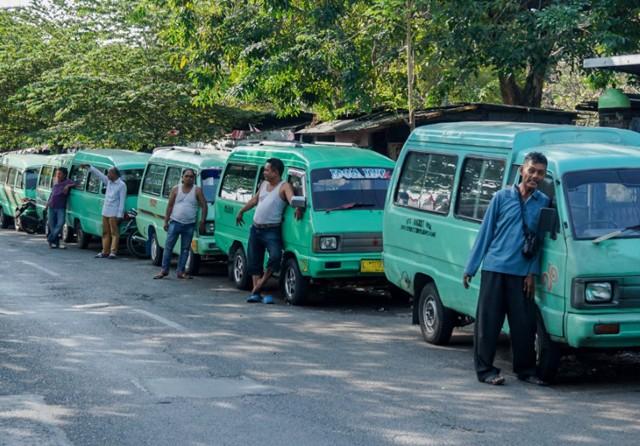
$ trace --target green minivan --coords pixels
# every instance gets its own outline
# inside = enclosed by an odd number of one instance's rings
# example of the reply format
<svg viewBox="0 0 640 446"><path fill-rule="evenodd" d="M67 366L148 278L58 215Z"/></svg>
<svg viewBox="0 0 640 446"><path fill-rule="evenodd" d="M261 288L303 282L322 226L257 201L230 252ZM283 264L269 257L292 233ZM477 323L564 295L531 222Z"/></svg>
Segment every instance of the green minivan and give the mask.
<svg viewBox="0 0 640 446"><path fill-rule="evenodd" d="M303 304L307 298L309 284L350 282L355 283L384 283L381 254L382 246L382 215L386 193L394 164L392 160L370 150L346 145L324 143L308 144L281 142L262 142L257 145L236 148L227 160L216 203L216 244L229 256L229 275L239 289L248 289L252 280L247 273L247 245L254 209L245 214L246 225L236 226L236 214L256 192L263 179L263 167L268 159L273 157L281 159L286 167L282 178L292 185L296 197L301 197L306 209L301 220L294 219L294 209L289 207L285 211L282 229L284 252L280 280L285 299L292 304Z"/></svg>
<svg viewBox="0 0 640 446"><path fill-rule="evenodd" d="M76 152L73 158L69 178L76 183L77 187L71 190L68 202L66 224L69 229L76 236L79 247L83 249L87 248L92 237L102 237L102 210L104 198L105 188L99 178L91 174L89 170L81 166L86 164L91 165L105 172L113 165L119 169L122 180L127 184L127 196L125 204L125 211L136 207L138 192L146 163L150 156L149 154L117 149L97 149L93 150L84 150ZM122 224L121 230L125 228Z"/></svg>
<svg viewBox="0 0 640 446"><path fill-rule="evenodd" d="M5 229L9 227L13 221L17 210L24 200L36 200L36 188L39 170L46 159L44 155L22 154L6 154L1 158L0 165L0 227Z"/></svg>
<svg viewBox="0 0 640 446"><path fill-rule="evenodd" d="M552 199L551 207L541 212L539 230L544 238L541 271L537 286L538 328L536 346L540 376L547 381L555 377L563 351L582 348L613 349L640 347L640 134L627 130L521 123L467 122L429 125L416 129L404 145L388 193L384 217L384 268L388 280L414 296L413 323L419 324L425 341L437 344L448 343L453 327L471 323L475 314L480 279L476 278L468 291L462 285L463 270L490 200L499 189L518 182L518 168L529 151L539 151L549 159L548 174L540 189Z"/></svg>
<svg viewBox="0 0 640 446"><path fill-rule="evenodd" d="M215 202L217 189L225 162L230 152L217 150L173 146L156 148L147 163L138 200L136 222L141 236L148 242L150 256L154 265L160 266L167 235L163 227L169 195L173 187L180 183L184 169L191 168L196 172L196 185L201 188L208 204L206 233L201 234L198 229L194 235L185 271L193 276L199 272L201 261L225 258L223 252L218 249L214 239L215 225ZM174 249L174 254L179 254L179 242Z"/></svg>

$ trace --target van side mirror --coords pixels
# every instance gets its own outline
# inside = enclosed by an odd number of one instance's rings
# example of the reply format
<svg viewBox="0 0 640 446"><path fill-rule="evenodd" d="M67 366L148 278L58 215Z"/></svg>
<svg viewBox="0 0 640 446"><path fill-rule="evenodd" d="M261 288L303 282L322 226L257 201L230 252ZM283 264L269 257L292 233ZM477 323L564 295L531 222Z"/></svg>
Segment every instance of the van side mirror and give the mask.
<svg viewBox="0 0 640 446"><path fill-rule="evenodd" d="M551 237L555 241L558 230L559 223L557 210L554 208L542 208L540 212L538 227L538 233L542 235L549 233Z"/></svg>
<svg viewBox="0 0 640 446"><path fill-rule="evenodd" d="M306 198L302 196L294 196L293 198L292 196L291 206L294 208L305 209L306 207Z"/></svg>

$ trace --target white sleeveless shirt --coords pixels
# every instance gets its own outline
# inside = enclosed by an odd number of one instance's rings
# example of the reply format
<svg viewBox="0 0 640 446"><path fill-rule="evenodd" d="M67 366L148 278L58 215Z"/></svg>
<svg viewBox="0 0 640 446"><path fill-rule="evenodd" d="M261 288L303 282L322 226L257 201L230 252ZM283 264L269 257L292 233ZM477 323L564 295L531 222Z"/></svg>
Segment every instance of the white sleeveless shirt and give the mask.
<svg viewBox="0 0 640 446"><path fill-rule="evenodd" d="M196 186L194 185L191 190L186 195L183 191L183 185L178 185L177 194L172 212L170 218L170 219L182 224L191 224L196 222L198 207L199 207L196 195Z"/></svg>
<svg viewBox="0 0 640 446"><path fill-rule="evenodd" d="M282 221L283 212L287 204L280 196L280 190L285 183L283 180L270 191L266 191L269 184L266 180L260 185L258 203L254 214L253 223L260 225L276 225L281 223Z"/></svg>

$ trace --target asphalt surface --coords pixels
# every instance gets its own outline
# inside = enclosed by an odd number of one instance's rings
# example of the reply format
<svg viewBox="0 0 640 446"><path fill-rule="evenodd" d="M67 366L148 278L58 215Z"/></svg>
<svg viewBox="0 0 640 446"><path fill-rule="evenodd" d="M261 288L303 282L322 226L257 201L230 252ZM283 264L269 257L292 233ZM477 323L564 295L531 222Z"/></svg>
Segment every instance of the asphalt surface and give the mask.
<svg viewBox="0 0 640 446"><path fill-rule="evenodd" d="M0 445L369 445L557 445L638 444L640 431L640 364L637 353L566 359L557 386L543 388L520 383L509 371L508 340L501 343L499 364L507 373L507 385L497 388L478 383L472 371L472 338L467 330L455 333L451 346L437 347L423 343L418 327L410 325L410 306L381 295L330 290L318 304L303 308L287 306L278 298L275 305L246 304L245 294L234 289L218 265L191 281L151 279L158 270L148 262L123 256L117 260L94 259L95 250L82 251L71 244L67 250L49 250L43 238L5 230L0 233Z"/></svg>

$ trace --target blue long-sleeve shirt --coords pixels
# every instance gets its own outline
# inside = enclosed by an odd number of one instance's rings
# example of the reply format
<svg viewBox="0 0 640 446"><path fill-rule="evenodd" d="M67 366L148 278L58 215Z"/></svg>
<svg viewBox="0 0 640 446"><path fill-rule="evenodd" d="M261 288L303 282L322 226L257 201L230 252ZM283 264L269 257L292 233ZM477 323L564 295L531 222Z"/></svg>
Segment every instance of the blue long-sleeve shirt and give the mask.
<svg viewBox="0 0 640 446"><path fill-rule="evenodd" d="M528 260L521 254L524 241L520 203L517 188L514 186L498 191L494 196L485 215L465 269L465 273L474 277L482 262L482 270L520 276L540 273L540 249L534 258ZM529 228L536 231L541 209L549 206L551 200L543 193L537 190L524 202L525 220Z"/></svg>

